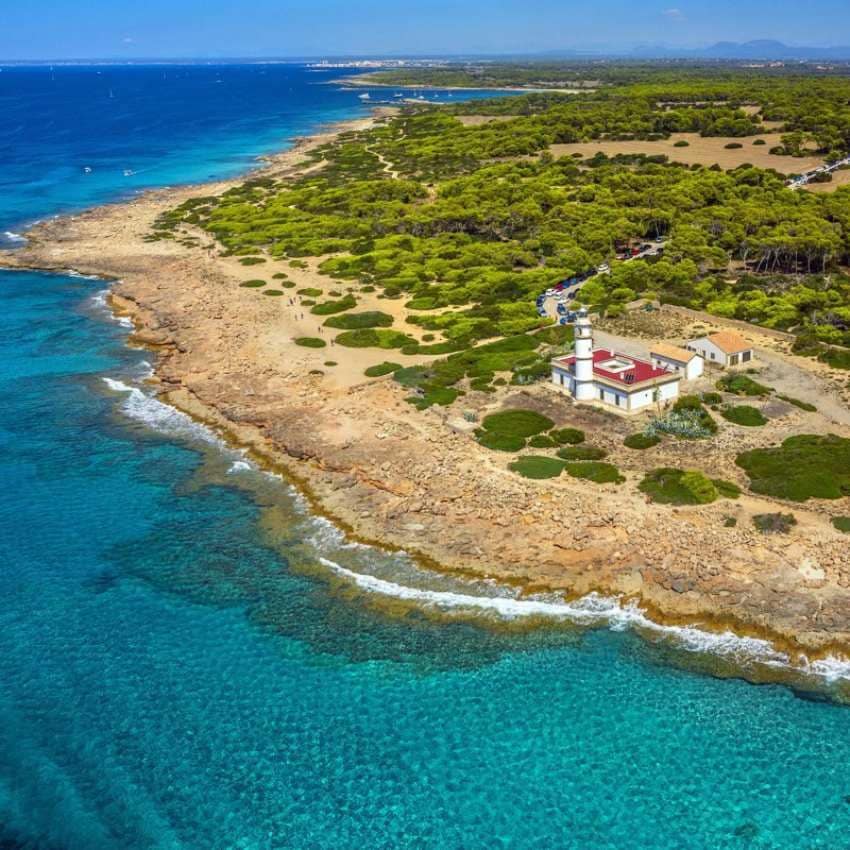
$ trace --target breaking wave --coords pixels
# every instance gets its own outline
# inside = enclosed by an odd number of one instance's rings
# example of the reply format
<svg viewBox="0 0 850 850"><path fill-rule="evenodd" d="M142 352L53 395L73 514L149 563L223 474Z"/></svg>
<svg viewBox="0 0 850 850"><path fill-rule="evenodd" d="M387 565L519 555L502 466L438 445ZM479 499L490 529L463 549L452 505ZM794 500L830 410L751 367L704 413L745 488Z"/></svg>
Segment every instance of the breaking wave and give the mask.
<svg viewBox="0 0 850 850"><path fill-rule="evenodd" d="M320 557L319 561L334 573L368 592L407 600L445 612L482 611L506 620L541 617L564 620L585 627L607 627L616 631L635 630L671 639L678 648L691 652L714 654L739 663L755 662L772 667L789 669L822 678L830 682L850 678L850 662L833 657L797 664L766 640L738 635L730 631L714 633L691 626L672 626L652 621L634 601L623 605L618 598L591 593L573 602L501 596L484 596L409 587L369 575L354 572L327 558Z"/></svg>

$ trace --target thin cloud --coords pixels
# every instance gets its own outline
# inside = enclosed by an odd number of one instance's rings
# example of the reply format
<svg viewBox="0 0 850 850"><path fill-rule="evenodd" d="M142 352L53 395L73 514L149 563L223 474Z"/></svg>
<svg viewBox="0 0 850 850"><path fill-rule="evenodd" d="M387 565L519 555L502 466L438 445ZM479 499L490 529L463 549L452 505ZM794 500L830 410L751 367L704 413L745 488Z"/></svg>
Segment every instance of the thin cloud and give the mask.
<svg viewBox="0 0 850 850"><path fill-rule="evenodd" d="M668 8L661 13L670 20L681 21L685 20L685 15L680 9L676 8Z"/></svg>

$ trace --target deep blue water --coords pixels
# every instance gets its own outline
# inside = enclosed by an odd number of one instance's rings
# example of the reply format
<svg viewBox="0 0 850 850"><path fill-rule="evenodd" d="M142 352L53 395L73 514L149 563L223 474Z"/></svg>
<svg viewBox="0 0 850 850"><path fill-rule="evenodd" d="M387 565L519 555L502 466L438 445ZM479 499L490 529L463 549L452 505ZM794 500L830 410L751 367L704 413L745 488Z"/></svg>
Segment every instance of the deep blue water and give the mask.
<svg viewBox="0 0 850 850"><path fill-rule="evenodd" d="M555 623L522 630L362 590L330 564L388 582L443 592L480 592L422 573L403 558L350 544L328 524L312 516L296 493L140 391L147 354L125 348L126 330L101 305L102 283L69 276L3 272L0 276L0 707L0 847L44 850L440 848L824 848L850 847L850 709L810 692L727 677L733 666L625 632L571 628ZM298 68L267 68L293 81L311 117L285 118L275 127L272 90L237 106L222 129L195 98L172 101L158 88L162 123L155 144L139 150L122 135L87 143L69 128L55 149L86 151L80 162L141 162L158 148L169 153L169 182L240 167L262 148L250 128L264 125L268 141L354 109ZM46 180L51 142L32 137L54 89L48 72L10 87L3 71L3 98L32 100L34 116L10 161L0 157L0 208L13 224L123 191L121 173L95 191L75 173ZM163 70L130 69L141 89L157 86ZM129 115L128 128L151 119Z"/></svg>

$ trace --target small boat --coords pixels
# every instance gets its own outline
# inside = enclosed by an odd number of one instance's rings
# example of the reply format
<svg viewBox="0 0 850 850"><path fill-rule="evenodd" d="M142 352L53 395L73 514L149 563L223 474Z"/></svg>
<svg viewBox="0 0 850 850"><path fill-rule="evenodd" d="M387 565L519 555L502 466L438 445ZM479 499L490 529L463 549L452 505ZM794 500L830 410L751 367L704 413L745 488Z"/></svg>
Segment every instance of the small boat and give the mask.
<svg viewBox="0 0 850 850"><path fill-rule="evenodd" d="M370 95L368 92L361 94L357 97L362 100L371 100Z"/></svg>
<svg viewBox="0 0 850 850"><path fill-rule="evenodd" d="M126 177L133 176L136 172L131 169L125 169L122 174Z"/></svg>
<svg viewBox="0 0 850 850"><path fill-rule="evenodd" d="M92 172L92 168L88 166L85 166L83 170L87 174Z"/></svg>

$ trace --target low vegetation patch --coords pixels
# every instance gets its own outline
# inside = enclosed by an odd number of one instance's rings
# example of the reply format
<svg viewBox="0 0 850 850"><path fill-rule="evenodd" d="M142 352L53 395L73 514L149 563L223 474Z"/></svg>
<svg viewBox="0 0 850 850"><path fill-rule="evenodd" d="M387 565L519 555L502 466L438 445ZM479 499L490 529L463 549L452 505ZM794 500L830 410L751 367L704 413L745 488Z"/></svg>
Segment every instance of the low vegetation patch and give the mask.
<svg viewBox="0 0 850 850"><path fill-rule="evenodd" d="M365 369L364 374L368 377L378 377L392 373L401 368L401 364L396 363L389 361L384 361L380 363L369 367Z"/></svg>
<svg viewBox="0 0 850 850"><path fill-rule="evenodd" d="M352 295L347 295L340 299L329 301L317 304L311 308L311 313L315 315L330 315L343 312L351 309L356 306L356 300Z"/></svg>
<svg viewBox="0 0 850 850"><path fill-rule="evenodd" d="M374 347L384 349L400 349L413 340L407 335L400 332L386 329L365 328L349 331L345 331L336 337L336 343L343 346L357 348Z"/></svg>
<svg viewBox="0 0 850 850"><path fill-rule="evenodd" d="M799 435L787 438L779 447L751 450L737 455L736 462L747 474L750 480L750 488L753 492L793 501L804 501L810 498L835 499L850 495L850 439L831 434L826 436L816 435Z"/></svg>
<svg viewBox="0 0 850 850"><path fill-rule="evenodd" d="M366 311L361 313L350 313L339 316L332 316L324 322L325 326L338 329L350 330L367 328L390 327L393 323L393 317L380 311ZM316 312L318 308L314 308L311 312Z"/></svg>
<svg viewBox="0 0 850 850"><path fill-rule="evenodd" d="M514 453L526 447L526 438L519 436L502 434L495 432L490 432L483 429L477 429L476 434L479 444L492 450Z"/></svg>
<svg viewBox="0 0 850 850"><path fill-rule="evenodd" d="M816 412L817 408L815 405L786 395L778 394L777 397L781 400L791 404L807 412Z"/></svg>
<svg viewBox="0 0 850 850"><path fill-rule="evenodd" d="M555 429L550 432L550 436L560 445L575 445L584 442L585 438L585 434L582 430L570 427Z"/></svg>
<svg viewBox="0 0 850 850"><path fill-rule="evenodd" d="M622 483L625 479L614 464L592 461L584 462L565 462L565 470L573 477L587 480L597 483Z"/></svg>
<svg viewBox="0 0 850 850"><path fill-rule="evenodd" d="M437 387L428 390L421 395L408 397L406 401L421 410L426 409L432 405L447 406L453 403L460 393L455 388Z"/></svg>
<svg viewBox="0 0 850 850"><path fill-rule="evenodd" d="M719 497L736 498L740 495L740 488L730 482L710 478L700 471L665 467L652 470L645 475L639 486L640 491L648 495L653 502L676 505L690 505L709 504Z"/></svg>
<svg viewBox="0 0 850 850"><path fill-rule="evenodd" d="M554 448L559 444L546 434L538 434L529 438L528 443L529 447L541 449L544 448Z"/></svg>
<svg viewBox="0 0 850 850"><path fill-rule="evenodd" d="M718 389L738 395L755 396L763 397L769 395L773 390L769 387L759 383L745 374L738 373L734 374L731 373L718 380L716 385Z"/></svg>
<svg viewBox="0 0 850 850"><path fill-rule="evenodd" d="M720 412L724 419L738 425L752 427L765 425L768 421L759 409L748 405L740 405L736 406L727 406Z"/></svg>
<svg viewBox="0 0 850 850"><path fill-rule="evenodd" d="M274 289L265 289L262 293L263 295L273 297L279 297L284 294L282 290Z"/></svg>
<svg viewBox="0 0 850 850"><path fill-rule="evenodd" d="M763 533L768 534L785 534L790 532L791 528L798 523L794 515L789 513L767 513L753 516L753 522L757 529Z"/></svg>
<svg viewBox="0 0 850 850"><path fill-rule="evenodd" d="M607 452L603 449L599 447L587 445L577 445L575 446L567 446L558 450L557 454L559 458L568 461L592 461L601 460L607 456Z"/></svg>
<svg viewBox="0 0 850 850"><path fill-rule="evenodd" d="M678 399L671 410L662 416L653 419L647 426L644 432L647 436L656 437L660 434L666 434L685 439L699 439L709 437L717 432L717 425L711 415L705 408L697 396L687 395Z"/></svg>
<svg viewBox="0 0 850 850"><path fill-rule="evenodd" d="M527 455L521 457L509 464L509 469L529 479L544 479L558 477L562 472L565 466L563 462L554 458L543 456Z"/></svg>
<svg viewBox="0 0 850 850"><path fill-rule="evenodd" d="M482 426L485 431L508 436L527 438L552 429L554 424L551 419L535 411L519 409L510 409L488 415L483 419Z"/></svg>
<svg viewBox="0 0 850 850"><path fill-rule="evenodd" d="M624 440L624 445L629 448L637 450L645 450L659 444L662 440L656 435L651 435L641 432L627 436Z"/></svg>
<svg viewBox="0 0 850 850"><path fill-rule="evenodd" d="M297 294L300 295L312 298L317 298L323 294L323 290L318 288L310 287L305 287L297 290Z"/></svg>
<svg viewBox="0 0 850 850"><path fill-rule="evenodd" d="M835 528L841 532L850 534L850 516L837 516L832 518L832 523Z"/></svg>
<svg viewBox="0 0 850 850"><path fill-rule="evenodd" d="M295 344L303 347L314 348L322 348L326 347L326 341L322 339L314 337L299 337L294 340Z"/></svg>
<svg viewBox="0 0 850 850"><path fill-rule="evenodd" d="M266 281L261 279L252 279L240 283L240 287L249 288L258 288L262 287L266 285Z"/></svg>
<svg viewBox="0 0 850 850"><path fill-rule="evenodd" d="M244 266L251 266L265 263L266 259L261 257L253 256L246 256L248 257L243 257L238 261Z"/></svg>

